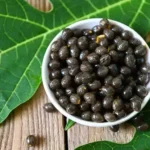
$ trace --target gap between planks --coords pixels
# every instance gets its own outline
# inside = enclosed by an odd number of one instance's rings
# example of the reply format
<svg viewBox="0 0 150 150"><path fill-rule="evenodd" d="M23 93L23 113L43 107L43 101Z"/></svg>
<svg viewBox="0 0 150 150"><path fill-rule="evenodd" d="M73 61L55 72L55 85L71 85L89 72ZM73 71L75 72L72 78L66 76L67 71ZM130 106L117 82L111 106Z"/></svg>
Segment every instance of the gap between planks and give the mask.
<svg viewBox="0 0 150 150"><path fill-rule="evenodd" d="M0 150L33 150L31 149L38 150L66 150L65 147L65 141L64 122L64 118L61 114L57 112L53 113L48 113L43 109L43 105L47 102L49 101L44 91L44 90L43 86L40 86L38 90L31 100L20 106L14 111L10 115L5 122L0 125ZM29 135L33 135L36 137L37 143L35 147L31 148L30 149L26 143L26 137Z"/></svg>

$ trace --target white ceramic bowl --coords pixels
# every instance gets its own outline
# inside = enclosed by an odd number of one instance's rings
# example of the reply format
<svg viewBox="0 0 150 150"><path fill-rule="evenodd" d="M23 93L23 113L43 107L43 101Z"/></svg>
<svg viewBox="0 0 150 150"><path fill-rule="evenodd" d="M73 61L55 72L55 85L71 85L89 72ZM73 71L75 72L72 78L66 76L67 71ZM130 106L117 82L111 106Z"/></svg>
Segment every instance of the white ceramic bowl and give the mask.
<svg viewBox="0 0 150 150"><path fill-rule="evenodd" d="M127 116L121 119L114 122L110 122L98 123L95 122L82 120L81 118L68 114L59 104L52 91L50 90L49 85L49 79L48 64L50 59L49 54L50 56L50 52L51 44L58 39L61 35L62 31L60 31L50 43L47 49L43 60L42 69L42 78L44 87L49 99L51 102L63 115L77 123L88 126L97 127L103 127L116 125L124 122L130 119L138 113L139 112L133 112ZM91 28L96 25L98 25L101 18L96 18L92 19L89 19L80 21L73 24L67 27L73 29L78 28L80 29ZM146 46L149 51L149 48L145 41L143 39L139 34L129 27L119 22L113 20L109 20L111 23L116 24L124 29L129 31L132 32L133 36L140 40L142 43L142 44ZM150 98L150 91L143 101L141 109L146 105ZM148 50L147 58L147 62L149 62L150 64L150 53ZM150 82L147 86L149 92L150 86Z"/></svg>

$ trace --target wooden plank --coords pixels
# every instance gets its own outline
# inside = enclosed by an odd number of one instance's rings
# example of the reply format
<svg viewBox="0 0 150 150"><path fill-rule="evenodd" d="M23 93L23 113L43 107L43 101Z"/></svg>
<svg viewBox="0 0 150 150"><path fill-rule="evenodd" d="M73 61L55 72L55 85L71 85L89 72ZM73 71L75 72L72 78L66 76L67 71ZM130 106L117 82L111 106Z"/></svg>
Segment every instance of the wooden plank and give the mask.
<svg viewBox="0 0 150 150"><path fill-rule="evenodd" d="M50 4L49 0L27 0L29 3L30 4L37 9L41 11L42 11L46 12L50 10Z"/></svg>
<svg viewBox="0 0 150 150"><path fill-rule="evenodd" d="M0 150L28 150L28 147L26 143L26 137L31 134L35 135L37 138L37 143L39 144L32 149L37 150L65 150L64 145L65 145L64 136L64 120L63 116L59 113L58 112L54 113L48 113L43 110L43 106L48 100L42 85L39 89L33 98L28 102L22 105L14 111L8 119L4 123L0 125Z"/></svg>
<svg viewBox="0 0 150 150"><path fill-rule="evenodd" d="M132 138L134 133L134 128L126 124L122 125L119 132L115 133L114 133L107 128L97 128L82 126L78 124L72 127L72 128L68 130L68 148L69 150L73 150L77 147L85 144L97 141L108 140L106 141L111 141L119 143L125 143L129 142Z"/></svg>

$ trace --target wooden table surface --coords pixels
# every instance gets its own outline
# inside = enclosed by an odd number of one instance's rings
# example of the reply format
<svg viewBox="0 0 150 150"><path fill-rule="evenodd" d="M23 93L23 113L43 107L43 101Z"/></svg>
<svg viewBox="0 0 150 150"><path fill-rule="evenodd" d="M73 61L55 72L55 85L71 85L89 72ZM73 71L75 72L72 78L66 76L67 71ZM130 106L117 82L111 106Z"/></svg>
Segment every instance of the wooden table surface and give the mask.
<svg viewBox="0 0 150 150"><path fill-rule="evenodd" d="M113 141L121 143L125 143L131 140L134 133L133 128L127 125L123 125L118 133L113 133L107 128L95 128L83 126L77 124L70 129L66 133L64 130L66 120L59 112L53 113L46 113L43 109L44 104L49 101L45 93L42 84L32 99L28 102L22 105L15 110L11 114L8 118L4 123L0 125L0 150L57 150L73 150L77 147L81 145L86 144L90 142L105 140ZM51 8L47 0L27 0L31 5L42 11L47 11ZM38 145L33 148L31 147L29 148L26 143L26 137L31 134L36 136L38 141Z"/></svg>

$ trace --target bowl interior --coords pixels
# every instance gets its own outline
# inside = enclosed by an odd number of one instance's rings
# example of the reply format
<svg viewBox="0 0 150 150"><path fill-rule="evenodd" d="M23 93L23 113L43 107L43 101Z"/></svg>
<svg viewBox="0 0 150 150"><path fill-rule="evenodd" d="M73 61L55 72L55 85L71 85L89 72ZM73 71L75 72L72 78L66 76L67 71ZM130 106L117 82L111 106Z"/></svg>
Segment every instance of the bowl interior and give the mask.
<svg viewBox="0 0 150 150"><path fill-rule="evenodd" d="M62 32L63 31L59 32L51 42L48 47L45 54L43 61L42 68L42 77L43 83L46 93L47 94L49 99L53 104L63 115L72 120L80 124L88 126L99 127L111 126L119 124L124 122L128 120L137 114L139 112L133 112L127 116L121 119L114 122L110 122L98 123L90 121L85 121L81 119L78 117L73 116L67 113L59 104L53 93L50 89L48 83L49 85L49 79L48 64L50 59L49 57L51 44L59 38L60 38ZM80 29L91 28L96 25L98 25L101 18L97 18L93 19L89 19L77 22L67 27L73 29L79 28ZM146 46L148 50L147 57L147 62L150 63L150 54L148 45L146 43L140 35L132 29L125 25L119 22L111 20L108 20L113 24L115 24L121 27L126 30L130 30L128 31L132 32L133 36L138 39L142 42L142 44ZM150 98L150 91L146 97L145 97L143 102L142 105L141 110L146 105ZM150 86L150 81L147 85L148 90L149 92Z"/></svg>

